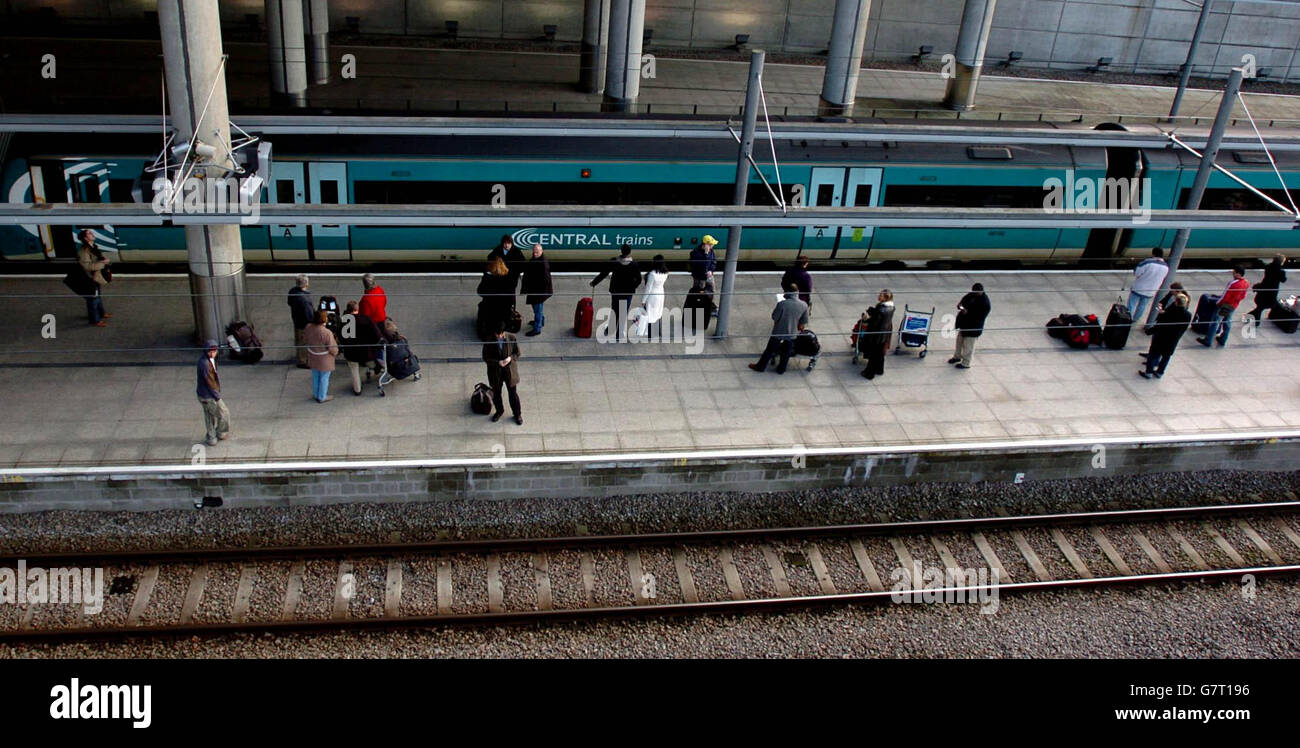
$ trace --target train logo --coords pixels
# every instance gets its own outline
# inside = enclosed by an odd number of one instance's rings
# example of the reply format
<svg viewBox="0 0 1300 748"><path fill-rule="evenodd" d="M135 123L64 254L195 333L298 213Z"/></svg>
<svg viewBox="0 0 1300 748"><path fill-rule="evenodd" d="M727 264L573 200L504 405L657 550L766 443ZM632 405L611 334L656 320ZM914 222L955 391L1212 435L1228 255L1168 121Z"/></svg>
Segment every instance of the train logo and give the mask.
<svg viewBox="0 0 1300 748"><path fill-rule="evenodd" d="M526 228L513 232L512 237L515 246L530 247L534 244L540 244L545 248L559 247L564 248L593 247L608 248L615 251L625 243L635 248L654 248L654 237L643 234L624 234L617 231L597 231L591 232L564 228L552 229Z"/></svg>

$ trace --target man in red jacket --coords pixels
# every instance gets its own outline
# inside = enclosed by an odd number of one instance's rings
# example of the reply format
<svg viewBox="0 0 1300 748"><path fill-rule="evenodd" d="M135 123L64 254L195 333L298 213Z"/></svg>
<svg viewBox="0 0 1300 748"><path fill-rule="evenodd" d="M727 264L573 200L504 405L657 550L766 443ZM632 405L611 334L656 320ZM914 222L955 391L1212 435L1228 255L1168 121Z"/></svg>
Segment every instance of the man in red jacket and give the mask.
<svg viewBox="0 0 1300 748"><path fill-rule="evenodd" d="M1245 278L1245 270L1241 265L1233 266L1232 273L1233 277L1221 297L1215 312L1210 322L1209 330L1206 336L1197 339L1196 341L1209 348L1216 339L1219 347L1224 347L1230 334L1232 317L1237 307L1246 296L1250 288L1250 284Z"/></svg>
<svg viewBox="0 0 1300 748"><path fill-rule="evenodd" d="M386 295L384 289L378 285L374 275L366 272L362 277L364 292L359 305L359 312L377 325L381 325L388 317L386 310Z"/></svg>

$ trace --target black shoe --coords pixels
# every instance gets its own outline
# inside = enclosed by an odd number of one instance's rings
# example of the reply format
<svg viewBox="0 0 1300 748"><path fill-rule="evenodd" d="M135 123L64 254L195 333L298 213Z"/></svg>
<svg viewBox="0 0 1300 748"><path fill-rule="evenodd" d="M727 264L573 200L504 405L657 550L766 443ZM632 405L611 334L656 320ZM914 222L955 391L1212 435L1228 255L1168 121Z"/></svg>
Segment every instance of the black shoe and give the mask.
<svg viewBox="0 0 1300 748"><path fill-rule="evenodd" d="M499 412L492 414L491 419L489 419L493 422L497 422L504 416L503 412Z"/></svg>
<svg viewBox="0 0 1300 748"><path fill-rule="evenodd" d="M1160 379L1163 377L1163 373L1158 372L1158 373L1153 374L1156 379Z"/></svg>
<svg viewBox="0 0 1300 748"><path fill-rule="evenodd" d="M959 369L968 369L972 367L970 367L964 364L963 364L958 363L954 368Z"/></svg>
<svg viewBox="0 0 1300 748"><path fill-rule="evenodd" d="M1148 358L1150 354L1148 353L1150 352L1139 352L1141 353L1137 354L1143 358Z"/></svg>
<svg viewBox="0 0 1300 748"><path fill-rule="evenodd" d="M870 373L867 373L869 372L865 370L861 373L863 377L869 380L873 379L875 375Z"/></svg>
<svg viewBox="0 0 1300 748"><path fill-rule="evenodd" d="M535 328L530 330L526 333L526 336L536 336L540 334L540 329Z"/></svg>
<svg viewBox="0 0 1300 748"><path fill-rule="evenodd" d="M1203 337L1197 337L1196 342L1206 347L1212 346L1210 341Z"/></svg>
<svg viewBox="0 0 1300 748"><path fill-rule="evenodd" d="M750 369L755 371L760 372L764 371L764 368L759 367L759 365L755 363L751 363L747 365Z"/></svg>
<svg viewBox="0 0 1300 748"><path fill-rule="evenodd" d="M955 364L960 362L960 357L953 357L947 360L948 365L949 364Z"/></svg>
<svg viewBox="0 0 1300 748"><path fill-rule="evenodd" d="M1138 370L1138 374L1145 379L1149 379L1153 376L1144 370Z"/></svg>
<svg viewBox="0 0 1300 748"><path fill-rule="evenodd" d="M517 425L523 425L523 419L521 415L515 415L514 417L514 421L515 421Z"/></svg>

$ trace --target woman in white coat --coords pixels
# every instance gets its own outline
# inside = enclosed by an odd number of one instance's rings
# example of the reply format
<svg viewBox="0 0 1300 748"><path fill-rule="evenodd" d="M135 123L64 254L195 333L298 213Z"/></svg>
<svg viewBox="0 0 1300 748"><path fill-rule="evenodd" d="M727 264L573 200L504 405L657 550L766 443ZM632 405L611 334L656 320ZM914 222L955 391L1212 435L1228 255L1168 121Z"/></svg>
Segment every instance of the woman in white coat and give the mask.
<svg viewBox="0 0 1300 748"><path fill-rule="evenodd" d="M664 308L664 289L669 273L664 256L660 254L654 256L652 269L647 273L642 301L644 312L638 321L637 330L639 335L648 335L652 325L657 325L655 332L662 341L662 319Z"/></svg>

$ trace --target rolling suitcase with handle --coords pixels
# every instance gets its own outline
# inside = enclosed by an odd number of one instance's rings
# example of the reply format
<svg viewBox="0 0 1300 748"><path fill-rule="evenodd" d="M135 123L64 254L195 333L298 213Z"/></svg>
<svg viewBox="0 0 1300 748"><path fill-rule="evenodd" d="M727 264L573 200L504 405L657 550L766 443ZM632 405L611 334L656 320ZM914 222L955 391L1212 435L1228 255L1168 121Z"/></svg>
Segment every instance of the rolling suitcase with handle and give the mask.
<svg viewBox="0 0 1300 748"><path fill-rule="evenodd" d="M1133 321L1131 314L1125 304L1115 303L1110 309L1103 332L1102 336L1105 347L1116 350L1124 348L1127 342Z"/></svg>
<svg viewBox="0 0 1300 748"><path fill-rule="evenodd" d="M579 299L575 312L574 324L575 336L582 338L590 338L592 335L592 329L594 317L594 308L593 301L590 297Z"/></svg>

